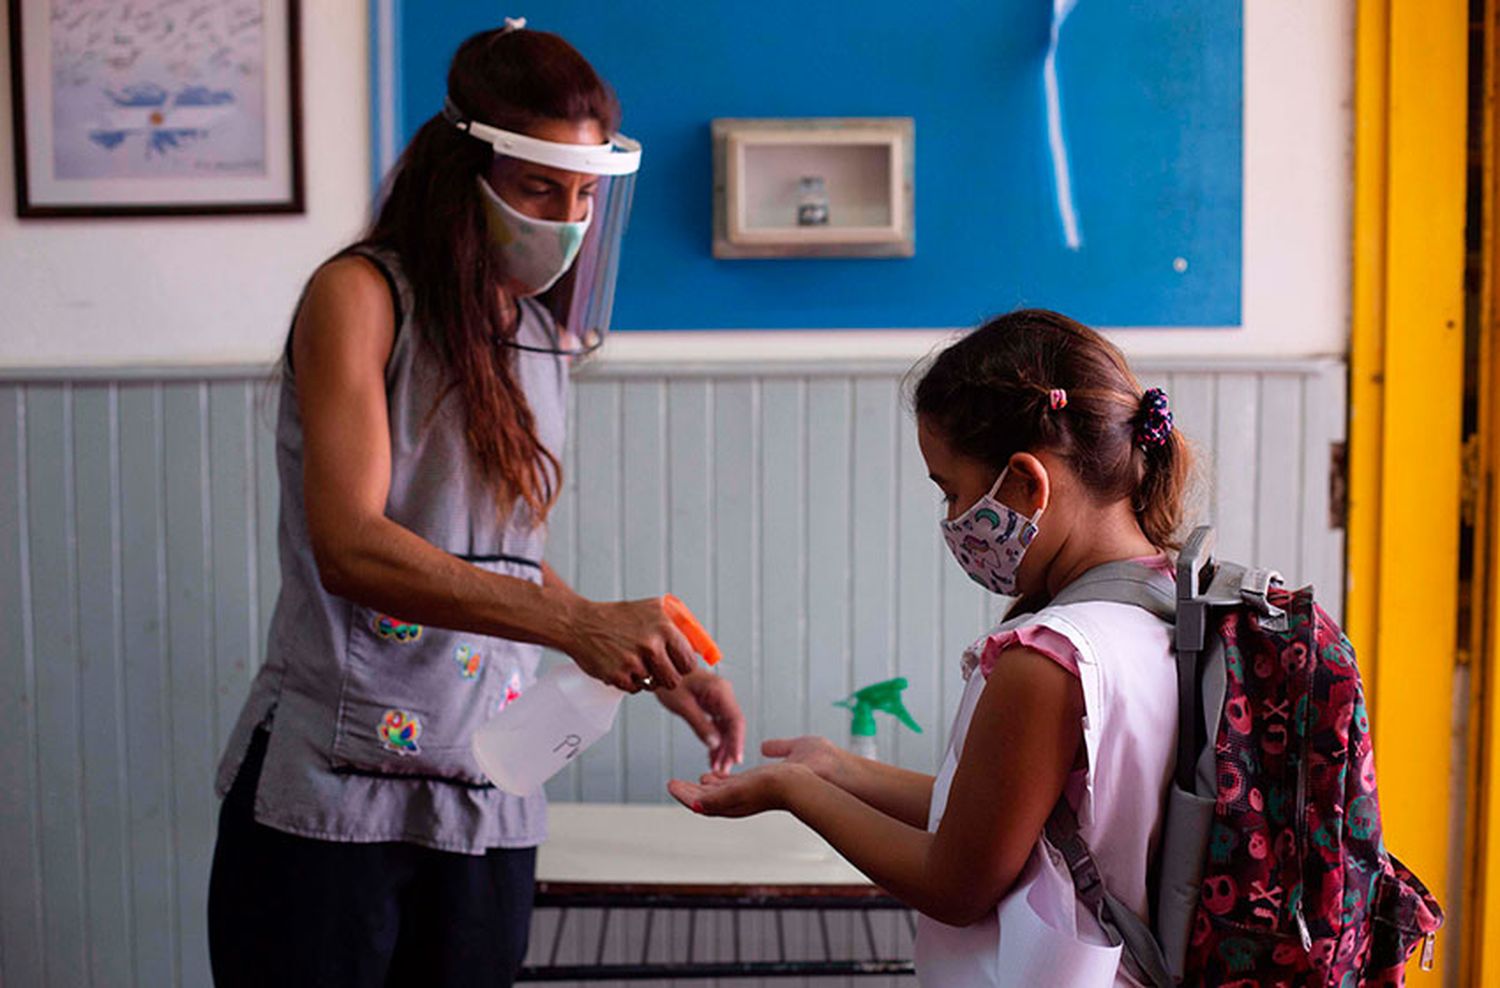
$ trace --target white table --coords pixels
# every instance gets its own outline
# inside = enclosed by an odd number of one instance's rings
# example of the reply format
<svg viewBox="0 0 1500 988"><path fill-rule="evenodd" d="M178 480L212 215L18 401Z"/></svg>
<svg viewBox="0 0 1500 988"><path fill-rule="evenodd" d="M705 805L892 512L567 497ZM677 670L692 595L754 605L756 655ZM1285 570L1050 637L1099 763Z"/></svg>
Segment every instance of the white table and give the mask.
<svg viewBox="0 0 1500 988"><path fill-rule="evenodd" d="M836 852L822 838L791 815L778 812L738 820L705 818L677 805L627 805L553 802L549 807L550 839L538 852L537 882L548 884L656 886L769 887L783 886L870 889L870 881Z"/></svg>
<svg viewBox="0 0 1500 988"><path fill-rule="evenodd" d="M551 836L539 851L537 866L538 943L520 977L524 981L641 980L688 978L893 975L910 973L911 916L904 906L874 885L810 829L786 813L772 813L742 820L704 819L677 805L553 804L549 807ZM702 958L697 932L699 912L732 913L733 957ZM658 915L679 915L688 912L685 956L665 957L659 943L653 952L652 929ZM758 911L773 914L775 936L761 945L761 958L741 957L740 916ZM803 939L822 946L815 957L794 957L788 952L784 915L817 922ZM583 913L599 933L578 956L564 957L561 951L570 918ZM865 937L835 945L829 934L829 917L855 915ZM885 921L886 936L876 937L871 915L905 914L906 923ZM633 938L624 943L626 925L620 913L635 917Z"/></svg>

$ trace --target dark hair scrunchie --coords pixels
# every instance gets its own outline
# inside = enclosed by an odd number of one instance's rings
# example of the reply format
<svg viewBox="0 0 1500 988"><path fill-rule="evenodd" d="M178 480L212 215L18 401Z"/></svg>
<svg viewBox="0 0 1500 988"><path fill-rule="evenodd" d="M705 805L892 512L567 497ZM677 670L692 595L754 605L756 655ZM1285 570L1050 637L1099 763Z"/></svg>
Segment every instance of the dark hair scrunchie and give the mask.
<svg viewBox="0 0 1500 988"><path fill-rule="evenodd" d="M1174 428L1173 417L1166 392L1160 388L1150 388L1145 391L1140 402L1138 421L1134 436L1136 444L1144 449L1157 448L1165 445Z"/></svg>

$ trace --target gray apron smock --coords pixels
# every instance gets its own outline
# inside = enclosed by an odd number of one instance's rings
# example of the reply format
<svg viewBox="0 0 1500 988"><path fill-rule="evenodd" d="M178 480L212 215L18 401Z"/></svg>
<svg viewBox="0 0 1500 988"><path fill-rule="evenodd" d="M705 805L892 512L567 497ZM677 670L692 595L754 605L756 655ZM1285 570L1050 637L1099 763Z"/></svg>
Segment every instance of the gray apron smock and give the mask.
<svg viewBox="0 0 1500 988"><path fill-rule="evenodd" d="M269 631L266 654L219 766L216 788L221 797L229 790L257 727L269 727L270 737L254 805L255 821L292 834L343 842L400 841L476 855L490 849L536 846L546 838L545 798L506 795L488 782L469 752L472 732L534 682L541 649L536 645L419 625L330 594L323 588L311 546L303 495L303 438L293 370L288 359L281 387L276 437L280 496L279 548L282 582ZM450 390L440 360L413 323L411 290L392 251L358 250L378 265L400 302L394 346L386 367L392 482L384 514L432 544L488 571L539 583L546 528L534 526L523 502L502 518L492 490L470 462L459 390ZM566 363L559 355L511 349L509 355L532 412L540 441L561 459L569 383ZM516 342L542 348L558 347L556 324L539 302L523 299Z"/></svg>

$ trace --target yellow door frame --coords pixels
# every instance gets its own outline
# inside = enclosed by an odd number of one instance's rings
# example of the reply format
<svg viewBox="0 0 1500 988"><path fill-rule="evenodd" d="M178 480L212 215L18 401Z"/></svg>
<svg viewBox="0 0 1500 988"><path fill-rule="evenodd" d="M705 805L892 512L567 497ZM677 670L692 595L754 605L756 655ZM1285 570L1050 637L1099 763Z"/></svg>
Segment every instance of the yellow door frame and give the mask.
<svg viewBox="0 0 1500 988"><path fill-rule="evenodd" d="M1361 0L1356 6L1356 113L1352 325L1350 362L1349 497L1346 627L1359 653L1369 696L1386 841L1445 904L1448 900L1453 702L1458 627L1462 420L1464 372L1464 293L1468 9L1464 0ZM1413 982L1439 983L1443 959L1439 951L1439 970L1427 978L1413 971Z"/></svg>
<svg viewBox="0 0 1500 988"><path fill-rule="evenodd" d="M1500 794L1493 791L1500 778L1500 626L1500 498L1494 478L1500 459L1500 296L1500 255L1496 226L1500 218L1500 63L1500 0L1486 0L1483 46L1482 177L1478 191L1482 221L1477 376L1478 389L1475 510L1475 571L1472 591L1474 674L1471 684L1470 772L1466 781L1473 796L1466 827L1464 936L1466 944L1464 974L1471 984L1500 984Z"/></svg>

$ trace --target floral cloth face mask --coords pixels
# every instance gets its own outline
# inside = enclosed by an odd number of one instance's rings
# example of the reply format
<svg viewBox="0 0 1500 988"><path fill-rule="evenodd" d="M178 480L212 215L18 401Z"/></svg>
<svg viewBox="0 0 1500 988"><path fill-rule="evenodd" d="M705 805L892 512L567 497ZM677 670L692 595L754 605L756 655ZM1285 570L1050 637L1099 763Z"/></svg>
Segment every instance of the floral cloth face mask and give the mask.
<svg viewBox="0 0 1500 988"><path fill-rule="evenodd" d="M972 580L994 593L1015 596L1017 572L1024 554L1038 532L1037 521L1043 512L1040 508L1029 519L997 500L995 496L1009 471L1006 467L989 491L956 519L940 521L940 526L946 542L955 559Z"/></svg>

